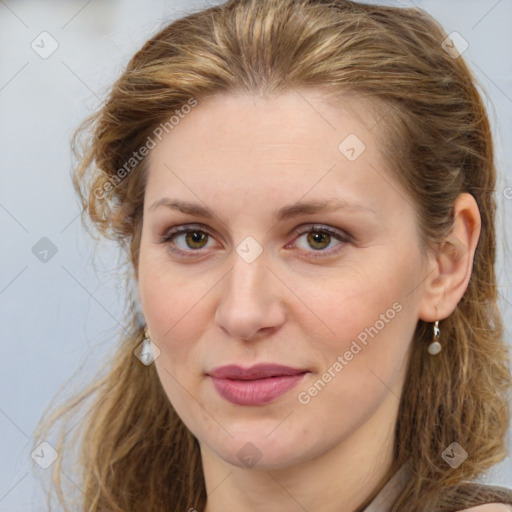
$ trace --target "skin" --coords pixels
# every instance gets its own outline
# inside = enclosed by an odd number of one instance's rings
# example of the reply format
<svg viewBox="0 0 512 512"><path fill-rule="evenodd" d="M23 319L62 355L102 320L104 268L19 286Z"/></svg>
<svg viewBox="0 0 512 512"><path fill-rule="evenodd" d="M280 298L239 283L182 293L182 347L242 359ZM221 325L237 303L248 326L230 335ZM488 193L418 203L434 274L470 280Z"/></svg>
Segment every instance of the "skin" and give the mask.
<svg viewBox="0 0 512 512"><path fill-rule="evenodd" d="M422 252L412 201L390 175L380 152L370 103L353 97L337 104L327 101L318 90L285 93L272 99L251 95L222 94L203 100L150 152L138 273L141 304L152 339L161 352L155 363L162 385L176 411L200 443L208 499L206 512L237 511L293 512L307 510L351 512L379 486L392 461L393 433L415 327L419 318L430 323L450 316L467 287L480 226L478 208L472 196L461 193L456 202L451 243L442 244L436 254ZM298 386L268 405L239 407L225 400L215 390L206 372L225 363L247 366L262 362L273 362L310 370ZM298 394L308 390L348 350L359 334L377 322L397 302L402 308L367 343L307 404L299 403ZM370 210L355 211L345 208L330 212L306 214L278 222L272 217L276 209L299 202L330 199L357 203ZM214 210L212 219L152 204L165 197L196 203ZM350 162L337 147L350 134L355 134L367 147L356 160ZM253 237L264 251L250 264L235 251L247 236ZM317 224L351 236L346 242L324 236L316 246L307 241ZM162 239L174 226L188 226L192 232L201 228L208 235L199 243L181 234L163 244ZM236 454L249 442L249 451L260 460L250 468ZM172 247L193 253L187 257L171 252Z"/></svg>

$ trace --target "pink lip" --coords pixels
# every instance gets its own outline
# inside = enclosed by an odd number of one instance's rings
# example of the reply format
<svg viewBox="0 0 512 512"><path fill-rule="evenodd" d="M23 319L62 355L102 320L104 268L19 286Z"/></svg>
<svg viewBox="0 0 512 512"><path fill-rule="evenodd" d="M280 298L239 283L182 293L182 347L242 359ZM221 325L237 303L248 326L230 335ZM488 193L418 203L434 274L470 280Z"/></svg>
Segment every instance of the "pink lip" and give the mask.
<svg viewBox="0 0 512 512"><path fill-rule="evenodd" d="M246 369L236 365L230 365L217 368L208 373L211 378L215 388L219 394L227 400L238 405L261 405L271 402L297 385L309 370L299 369L273 364L259 364Z"/></svg>

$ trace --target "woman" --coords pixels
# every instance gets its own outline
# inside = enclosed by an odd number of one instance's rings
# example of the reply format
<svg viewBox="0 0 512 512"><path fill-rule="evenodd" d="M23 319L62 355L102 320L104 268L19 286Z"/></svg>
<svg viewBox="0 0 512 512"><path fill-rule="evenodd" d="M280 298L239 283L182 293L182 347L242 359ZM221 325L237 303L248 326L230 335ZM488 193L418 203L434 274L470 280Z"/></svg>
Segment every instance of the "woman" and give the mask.
<svg viewBox="0 0 512 512"><path fill-rule="evenodd" d="M438 23L421 10L371 6L347 1L235 0L175 21L145 44L113 87L107 104L82 127L92 129L73 180L85 210L100 233L119 242L127 251L138 293L129 310L132 331L123 334L117 353L97 382L48 422L75 412L86 397L95 400L80 426L81 510L88 511L393 511L502 511L512 506L512 490L470 482L506 456L505 440L510 416L507 395L512 382L500 316L496 303L494 204L495 163L489 122L472 75ZM60 458L53 467L62 504Z"/></svg>

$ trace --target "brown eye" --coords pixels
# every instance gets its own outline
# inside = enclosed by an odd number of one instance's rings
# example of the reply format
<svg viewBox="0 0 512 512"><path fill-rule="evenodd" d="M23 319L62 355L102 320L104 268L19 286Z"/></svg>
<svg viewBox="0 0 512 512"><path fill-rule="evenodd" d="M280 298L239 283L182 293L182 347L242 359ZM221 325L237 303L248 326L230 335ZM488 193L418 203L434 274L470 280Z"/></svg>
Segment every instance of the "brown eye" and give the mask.
<svg viewBox="0 0 512 512"><path fill-rule="evenodd" d="M351 236L347 232L321 225L310 225L305 228L303 224L293 232L298 235L294 242L294 247L299 249L305 258L317 258L334 256L342 252L352 240Z"/></svg>
<svg viewBox="0 0 512 512"><path fill-rule="evenodd" d="M199 249L203 248L207 240L208 235L201 231L190 231L185 234L185 240L189 248L194 249Z"/></svg>
<svg viewBox="0 0 512 512"><path fill-rule="evenodd" d="M325 232L317 231L312 231L308 233L307 238L308 242L312 248L318 250L325 249L329 244L331 240L331 235Z"/></svg>
<svg viewBox="0 0 512 512"><path fill-rule="evenodd" d="M161 243L166 245L171 252L185 256L195 256L204 253L203 249L213 248L214 239L207 231L193 227L180 226L169 231L165 235L161 237Z"/></svg>

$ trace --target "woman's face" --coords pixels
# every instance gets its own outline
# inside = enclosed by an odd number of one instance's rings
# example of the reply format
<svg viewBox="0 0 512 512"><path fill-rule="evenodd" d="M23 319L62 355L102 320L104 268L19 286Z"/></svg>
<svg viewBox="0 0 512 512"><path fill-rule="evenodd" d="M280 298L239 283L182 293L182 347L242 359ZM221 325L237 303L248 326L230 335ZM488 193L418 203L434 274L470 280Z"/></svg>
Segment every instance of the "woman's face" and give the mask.
<svg viewBox="0 0 512 512"><path fill-rule="evenodd" d="M336 106L325 101L317 91L288 92L272 100L250 95L220 95L201 102L180 118L150 153L138 273L141 303L152 339L160 350L155 366L170 402L201 445L202 451L239 467L284 468L340 448L359 435L372 448L383 431L389 440L397 413L411 343L424 294L422 283L428 272L421 251L413 207L406 195L387 170L375 136L380 121L373 119L366 103L350 98ZM244 369L261 364L277 364L291 368L286 377L280 369L269 367L267 372L210 375L221 366L236 365Z"/></svg>

